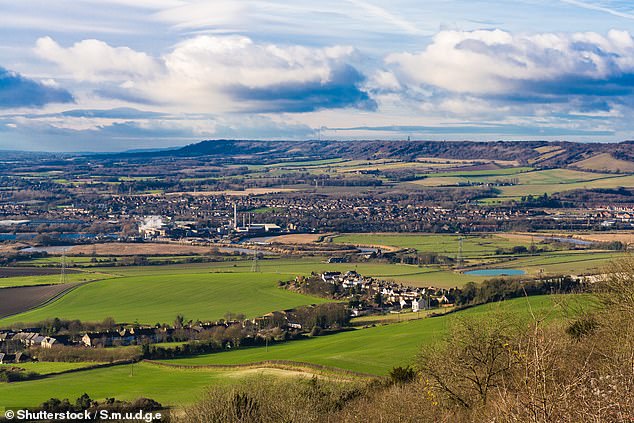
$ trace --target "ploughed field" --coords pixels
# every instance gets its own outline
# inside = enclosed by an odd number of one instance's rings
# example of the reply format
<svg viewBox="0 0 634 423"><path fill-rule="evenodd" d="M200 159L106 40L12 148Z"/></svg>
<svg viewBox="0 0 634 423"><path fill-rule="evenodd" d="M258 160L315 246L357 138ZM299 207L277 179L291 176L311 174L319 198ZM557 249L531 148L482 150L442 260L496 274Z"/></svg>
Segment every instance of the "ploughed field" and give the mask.
<svg viewBox="0 0 634 423"><path fill-rule="evenodd" d="M75 284L56 284L52 285L31 286L11 288L0 288L0 318L11 315L23 312L38 306L58 296L73 287Z"/></svg>

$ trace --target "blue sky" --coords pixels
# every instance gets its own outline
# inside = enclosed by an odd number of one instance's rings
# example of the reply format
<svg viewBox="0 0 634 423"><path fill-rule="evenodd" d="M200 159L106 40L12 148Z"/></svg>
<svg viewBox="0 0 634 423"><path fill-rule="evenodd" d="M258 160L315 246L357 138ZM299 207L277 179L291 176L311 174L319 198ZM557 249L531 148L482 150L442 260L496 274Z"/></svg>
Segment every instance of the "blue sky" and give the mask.
<svg viewBox="0 0 634 423"><path fill-rule="evenodd" d="M622 1L561 0L557 1L404 0L268 1L252 0L110 0L0 1L0 149L63 151L108 151L175 146L212 138L306 139L320 137L332 139L518 139L563 139L598 142L634 139L634 3Z"/></svg>

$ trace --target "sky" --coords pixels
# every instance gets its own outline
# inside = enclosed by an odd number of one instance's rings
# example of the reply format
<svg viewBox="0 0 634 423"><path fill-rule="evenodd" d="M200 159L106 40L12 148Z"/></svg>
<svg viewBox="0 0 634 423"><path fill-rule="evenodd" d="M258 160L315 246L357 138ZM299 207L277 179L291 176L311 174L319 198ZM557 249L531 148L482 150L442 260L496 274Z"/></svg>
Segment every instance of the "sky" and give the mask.
<svg viewBox="0 0 634 423"><path fill-rule="evenodd" d="M316 139L535 140L563 140L598 142L634 140L634 2L617 0L318 0L55 0L0 1L0 150L15 150L92 152L173 147L208 139Z"/></svg>

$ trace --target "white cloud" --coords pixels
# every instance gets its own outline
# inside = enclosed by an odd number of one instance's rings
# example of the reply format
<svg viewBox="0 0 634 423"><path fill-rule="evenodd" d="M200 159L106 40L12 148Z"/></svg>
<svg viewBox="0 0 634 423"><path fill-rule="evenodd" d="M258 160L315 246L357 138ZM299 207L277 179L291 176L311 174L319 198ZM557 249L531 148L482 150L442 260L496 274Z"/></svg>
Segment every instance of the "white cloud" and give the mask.
<svg viewBox="0 0 634 423"><path fill-rule="evenodd" d="M101 83L109 86L107 93L127 93L131 97L142 98L169 106L178 107L187 106L187 112L213 112L243 110L250 106L244 101L234 101L231 90L237 87L248 91L280 87L288 84L300 86L306 84L326 85L331 82L334 72L353 58L355 52L351 47L343 46L316 48L258 43L247 37L239 36L215 36L203 35L188 39L174 46L170 52L156 58L126 47L113 47L99 40L83 40L66 49L48 36L37 40L35 51L40 57L56 64L70 76L81 81L88 81L99 87Z"/></svg>
<svg viewBox="0 0 634 423"><path fill-rule="evenodd" d="M260 87L290 82L327 81L330 75L332 62L349 57L353 51L350 47L337 47L316 49L299 46L279 46L271 44L257 44L247 37L235 36L218 37L210 36L201 36L181 42L174 50L163 58L169 73L176 78L186 78L205 84L219 85L238 84L250 87Z"/></svg>
<svg viewBox="0 0 634 423"><path fill-rule="evenodd" d="M133 50L127 47L113 47L102 41L93 39L84 40L76 43L72 47L64 48L48 36L37 39L34 51L39 57L54 63L74 78L81 81L124 81L152 77L161 72L161 67L155 59L144 53Z"/></svg>
<svg viewBox="0 0 634 423"><path fill-rule="evenodd" d="M511 94L525 83L556 80L569 77L600 80L618 76L622 73L634 71L634 42L628 32L611 31L605 36L596 33L515 35L499 30L469 32L444 31L437 34L431 43L420 53L398 53L387 56L386 61L401 81L407 84L424 84L438 87L451 92L479 94Z"/></svg>

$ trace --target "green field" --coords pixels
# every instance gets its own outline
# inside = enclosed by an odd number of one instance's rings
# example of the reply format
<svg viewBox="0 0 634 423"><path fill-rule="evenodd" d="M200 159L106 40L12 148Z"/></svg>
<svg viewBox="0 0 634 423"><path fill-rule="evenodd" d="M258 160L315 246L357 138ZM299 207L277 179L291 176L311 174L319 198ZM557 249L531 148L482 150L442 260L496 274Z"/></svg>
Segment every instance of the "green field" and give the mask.
<svg viewBox="0 0 634 423"><path fill-rule="evenodd" d="M295 341L269 346L268 351L264 348L246 348L233 351L167 361L172 363L192 365L252 363L267 360L288 360L312 363L379 375L386 374L393 366L408 365L419 350L422 344L435 342L445 334L452 319L458 316L481 316L494 310L515 312L525 318L529 318L529 309L540 315L562 316L562 309L557 305L557 301L567 301L580 302L580 297L539 296L510 300L505 302L476 307L458 313L436 318L428 318L346 332L299 341Z"/></svg>
<svg viewBox="0 0 634 423"><path fill-rule="evenodd" d="M589 251L559 251L537 256L521 257L516 260L496 266L502 268L514 268L521 269L532 275L537 275L542 268L545 274L569 274L574 275L603 273L606 266L613 261L625 257L627 253L619 252Z"/></svg>
<svg viewBox="0 0 634 423"><path fill-rule="evenodd" d="M529 246L530 242L519 240L511 240L493 235L454 235L422 234L402 234L386 233L384 234L346 234L334 237L333 241L341 244L383 246L389 246L399 248L411 248L421 252L430 252L454 257L458 255L460 247L460 238L463 238L463 257L481 257L495 255L496 250L500 248L511 248L518 245Z"/></svg>
<svg viewBox="0 0 634 423"><path fill-rule="evenodd" d="M312 272L341 271L355 270L364 275L381 278L415 286L427 286L431 284L440 287L453 287L462 285L470 281L481 281L486 278L465 275L448 270L443 270L436 266L424 266L370 262L362 263L326 263L325 258L318 257L288 259L282 258L263 259L259 263L262 274L272 274L281 279L291 279L298 275L308 275ZM176 265L139 267L134 266L111 269L110 271L120 276L143 275L161 275L166 273L174 273L183 274L209 272L226 272L230 273L249 272L252 266L252 262L248 260L237 260L229 262ZM109 270L105 268L99 270L104 272Z"/></svg>
<svg viewBox="0 0 634 423"><path fill-rule="evenodd" d="M466 178L475 177L505 177L511 175L516 175L522 173L533 171L534 169L530 167L513 167L509 168L504 168L492 170L469 170L461 171L439 172L436 176L449 177L468 177Z"/></svg>
<svg viewBox="0 0 634 423"><path fill-rule="evenodd" d="M550 195L556 193L578 189L634 187L634 175L619 175L564 169L530 170L530 168L514 168L504 172L468 171L460 172L435 173L427 177L408 184L426 187L445 187L472 184L488 184L501 180L516 179L518 184L510 186L499 186L500 193L497 197L488 199L484 202L493 202L505 199L518 199L527 195L539 196L545 193Z"/></svg>
<svg viewBox="0 0 634 423"><path fill-rule="evenodd" d="M588 172L566 169L534 170L530 168L511 168L494 171L471 171L455 172L435 173L426 178L413 182L418 185L425 186L453 186L461 184L478 184L495 183L496 181L513 179L517 181L517 186L534 185L554 185L556 189L560 184L569 184L606 179L615 177L615 175L592 172Z"/></svg>
<svg viewBox="0 0 634 423"><path fill-rule="evenodd" d="M22 408L38 405L52 397L69 398L72 402L84 393L88 393L93 399L100 400L110 397L125 400L133 400L140 397L148 397L169 405L193 403L203 394L206 386L217 383L223 383L229 372L197 370L182 370L158 366L145 363L139 363L132 365L123 365L52 376L42 379L12 383L0 383L0 407L13 408Z"/></svg>
<svg viewBox="0 0 634 423"><path fill-rule="evenodd" d="M51 274L53 275L29 276L25 276L0 278L0 288L24 286L43 285L57 284L61 282L60 274ZM111 278L112 276L108 274L99 272L80 272L76 273L66 273L66 282L81 282Z"/></svg>
<svg viewBox="0 0 634 423"><path fill-rule="evenodd" d="M327 300L302 295L278 288L277 281L288 279L275 274L241 273L228 274L224 273L170 273L163 271L162 275L124 277L91 283L73 290L54 302L39 308L1 320L0 324L4 325L16 322L32 322L54 317L92 321L100 321L107 317L112 317L119 322L138 322L148 324L173 322L177 314L184 314L187 319L215 320L223 317L227 312L242 313L250 317L259 316L271 311L287 309L301 305L325 302Z"/></svg>
<svg viewBox="0 0 634 423"><path fill-rule="evenodd" d="M500 197L514 197L531 195L535 196L542 195L545 193L550 195L555 193L580 189L611 188L625 187L627 188L634 187L634 175L628 175L624 176L612 176L604 178L585 181L560 183L531 184L500 187L501 192Z"/></svg>

